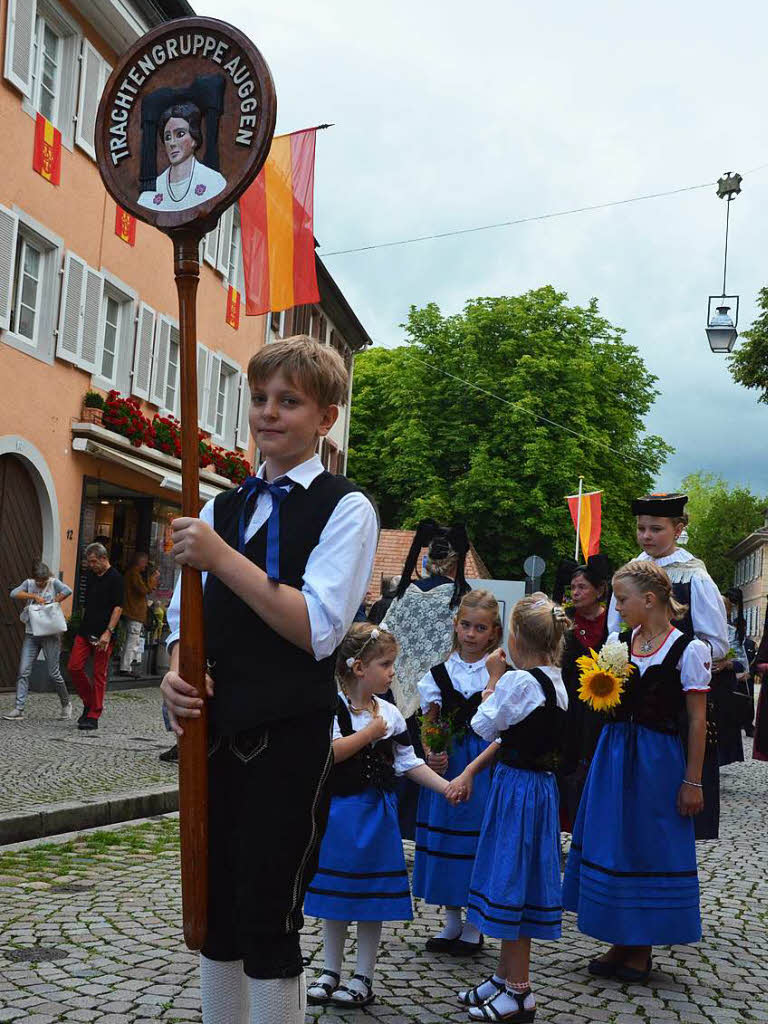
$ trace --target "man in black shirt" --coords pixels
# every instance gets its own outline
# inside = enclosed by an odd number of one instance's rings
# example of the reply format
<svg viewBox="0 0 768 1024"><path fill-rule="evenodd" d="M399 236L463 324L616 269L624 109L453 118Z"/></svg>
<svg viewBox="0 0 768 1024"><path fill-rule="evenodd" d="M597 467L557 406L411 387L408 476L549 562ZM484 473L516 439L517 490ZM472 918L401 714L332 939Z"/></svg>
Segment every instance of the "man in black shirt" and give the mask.
<svg viewBox="0 0 768 1024"><path fill-rule="evenodd" d="M123 591L123 576L110 564L107 549L100 543L92 543L86 549L86 563L89 570L86 583L84 611L81 624L74 642L68 665L72 681L83 703L83 712L78 721L78 728L89 731L98 729L98 720L102 713L106 687L108 666L113 646L113 634L122 613ZM89 656L93 657L93 682L88 678L85 668Z"/></svg>

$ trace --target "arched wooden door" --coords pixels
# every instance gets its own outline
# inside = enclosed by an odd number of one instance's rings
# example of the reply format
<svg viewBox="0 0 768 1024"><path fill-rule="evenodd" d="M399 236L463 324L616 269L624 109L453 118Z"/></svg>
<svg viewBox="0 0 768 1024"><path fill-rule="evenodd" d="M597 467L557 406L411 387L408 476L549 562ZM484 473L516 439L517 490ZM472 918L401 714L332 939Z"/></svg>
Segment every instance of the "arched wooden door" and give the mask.
<svg viewBox="0 0 768 1024"><path fill-rule="evenodd" d="M24 628L19 618L20 604L9 597L9 591L30 575L33 563L41 558L43 537L41 511L35 486L23 460L11 455L1 455L0 460L0 687L9 688L15 685Z"/></svg>

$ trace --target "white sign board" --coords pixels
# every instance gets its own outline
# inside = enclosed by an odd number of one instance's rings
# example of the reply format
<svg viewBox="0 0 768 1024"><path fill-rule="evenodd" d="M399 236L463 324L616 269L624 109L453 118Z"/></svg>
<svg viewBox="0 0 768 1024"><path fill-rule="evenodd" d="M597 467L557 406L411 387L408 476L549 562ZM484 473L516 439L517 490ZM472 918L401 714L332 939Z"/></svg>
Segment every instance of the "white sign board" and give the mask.
<svg viewBox="0 0 768 1024"><path fill-rule="evenodd" d="M484 589L490 591L496 598L499 604L501 621L503 626L503 645L507 654L509 653L507 643L510 616L515 603L525 596L525 583L521 581L468 579L468 583L472 589Z"/></svg>

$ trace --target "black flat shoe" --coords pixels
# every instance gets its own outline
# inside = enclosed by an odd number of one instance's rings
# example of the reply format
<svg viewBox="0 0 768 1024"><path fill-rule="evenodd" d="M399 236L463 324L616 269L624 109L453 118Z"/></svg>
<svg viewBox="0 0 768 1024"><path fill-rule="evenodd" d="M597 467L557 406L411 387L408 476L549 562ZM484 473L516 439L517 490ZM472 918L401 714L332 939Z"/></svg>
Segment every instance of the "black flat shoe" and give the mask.
<svg viewBox="0 0 768 1024"><path fill-rule="evenodd" d="M321 975L318 979L308 986L307 991L307 1003L310 1005L323 1005L328 1003L339 986L340 981L340 977L338 973L326 970ZM321 980L324 976L333 979L333 983L323 982Z"/></svg>
<svg viewBox="0 0 768 1024"><path fill-rule="evenodd" d="M428 939L425 945L426 950L430 952L452 953L456 943L460 941L460 935L450 939L435 937Z"/></svg>
<svg viewBox="0 0 768 1024"><path fill-rule="evenodd" d="M649 956L645 969L638 969L622 964L618 965L614 973L615 977L621 980L629 983L644 984L647 982L652 970L652 960Z"/></svg>
<svg viewBox="0 0 768 1024"><path fill-rule="evenodd" d="M588 963L588 972L593 976L605 978L615 977L617 971L622 965L620 961L607 961L599 958L595 958Z"/></svg>
<svg viewBox="0 0 768 1024"><path fill-rule="evenodd" d="M475 955L482 950L484 943L484 937L481 935L478 942L469 942L459 938L455 940L449 952L455 956L471 956Z"/></svg>

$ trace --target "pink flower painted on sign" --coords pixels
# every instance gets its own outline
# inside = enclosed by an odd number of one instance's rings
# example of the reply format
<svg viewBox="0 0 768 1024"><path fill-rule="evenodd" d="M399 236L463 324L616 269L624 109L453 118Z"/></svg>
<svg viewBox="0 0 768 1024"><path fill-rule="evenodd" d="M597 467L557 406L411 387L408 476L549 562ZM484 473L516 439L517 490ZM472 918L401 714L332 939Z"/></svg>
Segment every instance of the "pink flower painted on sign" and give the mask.
<svg viewBox="0 0 768 1024"><path fill-rule="evenodd" d="M153 199L153 203L156 205L162 204L164 198L162 193L156 193Z"/></svg>
<svg viewBox="0 0 768 1024"><path fill-rule="evenodd" d="M194 190L196 195L201 196L205 193L207 187L203 184L198 184Z"/></svg>

